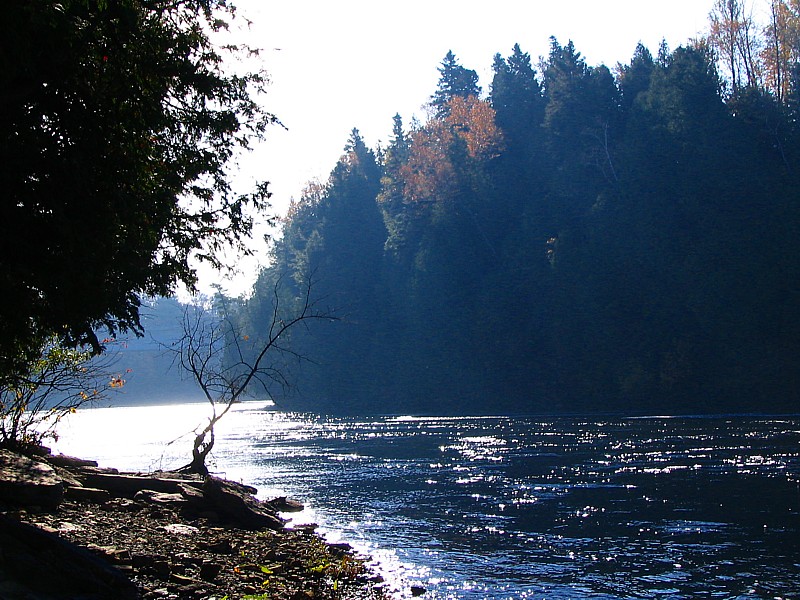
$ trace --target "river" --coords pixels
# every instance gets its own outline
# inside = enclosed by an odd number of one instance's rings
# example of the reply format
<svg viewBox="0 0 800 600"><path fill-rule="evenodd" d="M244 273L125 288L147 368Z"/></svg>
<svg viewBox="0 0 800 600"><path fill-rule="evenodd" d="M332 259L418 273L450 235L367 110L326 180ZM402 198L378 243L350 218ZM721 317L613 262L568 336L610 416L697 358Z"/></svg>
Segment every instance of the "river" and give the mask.
<svg viewBox="0 0 800 600"><path fill-rule="evenodd" d="M800 598L800 417L761 417L749 416L629 418L613 417L402 417L336 418L271 411L261 403L242 403L220 423L212 467L219 474L257 486L261 497L287 495L305 502L307 509L295 518L297 523L316 522L331 541L346 541L371 556L397 597L409 597L411 585L425 587L427 599L618 598ZM190 440L187 432L203 418L207 406L194 404L151 407L102 408L80 411L63 424L56 451L97 459L101 465L134 470L175 467L188 460Z"/></svg>

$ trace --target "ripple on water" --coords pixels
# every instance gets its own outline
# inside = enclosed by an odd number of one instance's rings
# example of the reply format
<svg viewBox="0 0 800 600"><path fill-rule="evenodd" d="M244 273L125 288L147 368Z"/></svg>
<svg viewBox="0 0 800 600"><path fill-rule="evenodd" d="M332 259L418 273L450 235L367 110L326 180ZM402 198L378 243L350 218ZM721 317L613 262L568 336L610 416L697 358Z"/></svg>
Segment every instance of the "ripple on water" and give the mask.
<svg viewBox="0 0 800 600"><path fill-rule="evenodd" d="M483 417L479 418L407 417L376 419L339 419L265 411L246 403L235 408L218 432L215 465L229 477L255 483L263 495L287 494L307 503L306 512L293 518L318 521L323 532L373 555L392 587L405 590L414 581L427 589L426 598L503 598L798 597L796 579L800 563L800 493L800 419L748 417L612 419ZM115 440L126 440L124 430L148 430L148 423L180 422L189 409L151 409L90 414L84 422L74 421L56 450L98 458L110 467L141 468L166 455L165 443L182 432L162 432L166 440L121 453L118 444L103 445L102 457L85 451L93 431Z"/></svg>

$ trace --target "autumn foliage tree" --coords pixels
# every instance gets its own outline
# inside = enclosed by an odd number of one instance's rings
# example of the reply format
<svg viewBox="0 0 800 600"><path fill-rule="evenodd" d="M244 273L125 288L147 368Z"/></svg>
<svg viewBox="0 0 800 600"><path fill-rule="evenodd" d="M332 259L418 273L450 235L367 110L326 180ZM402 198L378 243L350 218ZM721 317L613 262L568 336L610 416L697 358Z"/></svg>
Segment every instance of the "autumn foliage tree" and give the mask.
<svg viewBox="0 0 800 600"><path fill-rule="evenodd" d="M766 84L779 102L786 102L789 96L792 85L797 83L793 80L800 54L800 3L795 0L770 0L768 12L768 21L763 31L763 41L760 56L765 74Z"/></svg>
<svg viewBox="0 0 800 600"><path fill-rule="evenodd" d="M724 66L730 79L732 93L735 94L745 87L754 87L760 85L762 69L759 63L759 53L762 45L757 26L749 9L744 0L716 0L709 17L709 41L718 54L720 61Z"/></svg>
<svg viewBox="0 0 800 600"><path fill-rule="evenodd" d="M473 95L466 97L454 96L445 104L446 110L443 118L435 118L413 134L408 161L400 170L405 184L404 192L407 203L451 200L459 185L458 173L465 165L457 165L458 157L469 163L480 164L498 155L503 145L502 135L495 122L495 113L490 103Z"/></svg>

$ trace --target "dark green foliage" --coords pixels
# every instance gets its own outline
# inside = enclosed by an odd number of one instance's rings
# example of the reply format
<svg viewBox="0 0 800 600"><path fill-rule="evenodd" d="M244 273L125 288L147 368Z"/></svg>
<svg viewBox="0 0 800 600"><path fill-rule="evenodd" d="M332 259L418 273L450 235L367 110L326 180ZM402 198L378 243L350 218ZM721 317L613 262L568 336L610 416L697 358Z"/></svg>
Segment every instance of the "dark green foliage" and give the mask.
<svg viewBox="0 0 800 600"><path fill-rule="evenodd" d="M460 65L452 51L448 51L439 69L440 77L437 89L431 98L431 105L440 116L446 114L448 101L454 97L461 97L478 96L481 91L478 81L478 75L474 70L468 69Z"/></svg>
<svg viewBox="0 0 800 600"><path fill-rule="evenodd" d="M589 67L571 43L563 47L554 38L539 81L527 55L516 45L508 58L495 57L490 100L503 142L483 154L474 152L475 133L492 131L475 116L471 122L456 121L458 90L476 86L449 53L441 70L436 116L418 130L406 133L398 116L381 165L352 157L369 154L354 141L325 186L299 204L286 223L273 268L264 271L251 308L263 301L260 290L278 276L313 273L321 281L318 291L344 307L342 321L293 340L318 363L300 374L301 393L285 405L332 412L425 413L568 412L688 413L718 411L797 411L800 385L794 365L800 360L800 202L798 136L792 103L780 104L768 92L752 88L725 98L711 53L702 45L660 50L656 60L639 44L629 65L618 66L616 79L605 66Z"/></svg>
<svg viewBox="0 0 800 600"><path fill-rule="evenodd" d="M222 69L222 55L208 37L226 25L220 18L232 16L226 0L147 1L33 0L4 6L0 55L4 83L0 95L0 187L5 195L0 210L0 288L0 377L14 372L53 333L71 344L88 341L98 352L97 329L140 331L139 294L169 295L178 281L193 286L196 276L187 259L192 255L217 265L221 246L239 247L251 229L251 214L266 207L266 187L243 197L230 190L226 163L273 119L253 102L252 92L261 88L262 74L228 75Z"/></svg>

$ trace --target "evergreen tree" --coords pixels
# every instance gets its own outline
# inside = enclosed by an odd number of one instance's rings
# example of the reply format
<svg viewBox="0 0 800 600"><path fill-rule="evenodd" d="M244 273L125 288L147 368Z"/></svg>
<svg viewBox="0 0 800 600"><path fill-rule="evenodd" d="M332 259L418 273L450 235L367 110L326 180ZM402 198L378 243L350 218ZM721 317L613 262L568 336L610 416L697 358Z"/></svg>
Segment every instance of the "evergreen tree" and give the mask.
<svg viewBox="0 0 800 600"><path fill-rule="evenodd" d="M490 99L497 116L497 124L502 129L513 152L525 151L526 140L535 139L544 115L544 103L540 84L536 77L536 72L531 63L530 56L522 51L518 44L514 44L511 56L504 60L499 54L495 56L493 67L494 72Z"/></svg>
<svg viewBox="0 0 800 600"><path fill-rule="evenodd" d="M623 109L628 113L639 95L648 90L655 66L655 62L650 52L643 44L639 43L629 64L619 66L618 84L620 89Z"/></svg>
<svg viewBox="0 0 800 600"><path fill-rule="evenodd" d="M439 117L447 115L448 104L453 97L467 98L471 96L479 96L482 90L478 84L478 75L474 70L468 69L460 65L452 51L448 51L439 68L440 78L436 89L429 102Z"/></svg>

